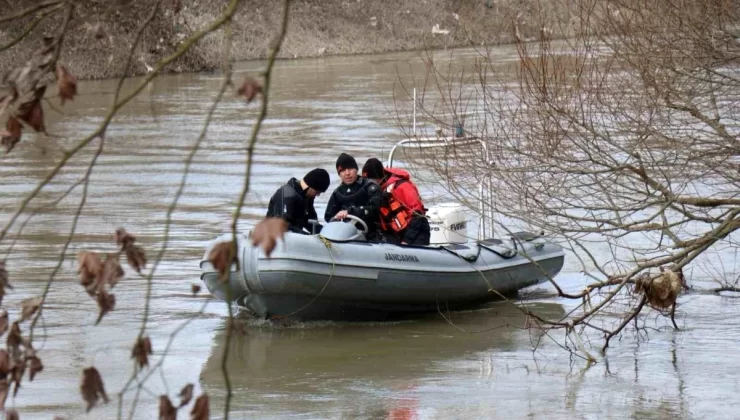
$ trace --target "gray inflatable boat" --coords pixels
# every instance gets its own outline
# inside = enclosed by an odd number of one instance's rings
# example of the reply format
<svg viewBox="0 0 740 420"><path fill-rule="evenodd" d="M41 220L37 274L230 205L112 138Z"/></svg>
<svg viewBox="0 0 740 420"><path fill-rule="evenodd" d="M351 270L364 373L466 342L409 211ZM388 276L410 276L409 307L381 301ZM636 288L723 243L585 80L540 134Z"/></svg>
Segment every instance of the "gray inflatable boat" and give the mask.
<svg viewBox="0 0 740 420"><path fill-rule="evenodd" d="M351 223L332 222L325 225L320 235L304 235L288 232L268 259L260 248L252 246L248 233L237 235L239 264L233 265L227 282L220 282L218 273L206 257L215 243L232 240L231 234L224 234L210 243L201 262L201 278L211 293L219 299L231 301L265 319L325 319L330 320L391 319L415 313L464 308L513 294L520 289L545 281L559 273L564 263L564 250L540 236L521 232L504 239L486 239L463 243L438 244L422 247L367 242L362 230Z"/></svg>

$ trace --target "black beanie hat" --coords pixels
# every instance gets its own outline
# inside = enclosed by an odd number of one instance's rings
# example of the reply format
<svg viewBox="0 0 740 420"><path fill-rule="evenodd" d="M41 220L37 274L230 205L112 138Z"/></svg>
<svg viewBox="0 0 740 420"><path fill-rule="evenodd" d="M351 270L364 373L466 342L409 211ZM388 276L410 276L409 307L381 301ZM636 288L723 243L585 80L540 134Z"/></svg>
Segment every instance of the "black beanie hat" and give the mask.
<svg viewBox="0 0 740 420"><path fill-rule="evenodd" d="M350 155L345 153L341 153L338 158L336 162L336 166L337 172L341 172L342 169L359 169L355 159Z"/></svg>
<svg viewBox="0 0 740 420"><path fill-rule="evenodd" d="M325 170L320 168L316 168L307 173L304 177L303 180L306 184L309 187L320 192L326 192L330 184L330 178L328 172Z"/></svg>
<svg viewBox="0 0 740 420"><path fill-rule="evenodd" d="M365 163L362 169L362 174L366 177L372 179L381 179L385 176L384 173L384 168L382 163L379 159L375 158L369 158Z"/></svg>

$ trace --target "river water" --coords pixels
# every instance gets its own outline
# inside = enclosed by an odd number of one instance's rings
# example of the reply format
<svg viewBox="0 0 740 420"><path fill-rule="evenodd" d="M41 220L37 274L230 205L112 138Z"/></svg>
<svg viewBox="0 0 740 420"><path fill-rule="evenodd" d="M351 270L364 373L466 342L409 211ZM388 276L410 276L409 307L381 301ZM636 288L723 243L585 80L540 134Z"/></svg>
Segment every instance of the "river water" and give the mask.
<svg viewBox="0 0 740 420"><path fill-rule="evenodd" d="M678 321L682 331L671 330L653 313L646 316L647 329L638 334L630 330L612 344L606 357L589 366L560 347L565 341L561 333L543 337L523 328L526 319L508 303L494 303L478 310L453 313L449 322L436 314L417 320L372 324L329 322L277 325L239 315L227 365L233 389L232 418L312 418L425 419L470 418L738 418L739 362L735 354L740 336L740 299L695 292L679 297ZM34 338L45 369L5 403L18 409L23 419L48 419L58 414L77 419L116 418L119 393L132 373L131 349L141 325L146 283L125 265L127 275L114 289L117 307L96 327L97 307L76 280L75 254L82 249L114 252L113 231L124 226L147 251L150 262L162 243L166 213L182 176L183 163L196 138L220 82L218 74L162 76L120 113L109 130L104 152L92 175L88 195L70 250L50 290L48 306ZM155 350L149 365L161 368L123 397L122 418L156 419L158 396L166 392L175 401L178 390L189 382L210 395L213 419L222 417L226 388L221 369L226 323L226 307L203 293L193 298L190 284L198 284L198 263L208 241L227 231L243 181L246 144L257 108L227 93L195 162L172 221L170 244L154 277L151 317L147 328ZM246 229L263 215L271 193L292 176L299 177L316 166L328 169L334 186L340 181L332 169L339 152L353 153L360 165L370 156L384 157L401 135L394 119L394 90L399 96L398 76L407 82L425 70L416 52L384 55L281 61L276 66L269 117L260 136L253 169L254 181L239 228ZM81 82L77 99L63 107L64 116L46 107L50 137L27 135L8 156L2 156L0 211L5 224L21 198L41 181L66 149L94 129L108 108L115 81ZM7 261L13 288L3 301L15 320L21 300L41 293L58 259L81 195L79 188L54 208L41 211L26 227ZM93 144L73 160L33 203L32 208L55 199L84 173L97 144ZM79 391L81 371L92 364L101 372L111 401L86 414ZM546 285L521 293L524 303L542 315L555 318L567 313L575 304L556 298ZM586 282L574 261L568 261L558 279L569 289L578 290ZM421 186L430 203L446 200L437 187ZM454 65L471 64L475 51L456 52ZM235 79L262 66L260 62L237 65ZM510 47L494 51L501 61L514 58ZM164 356L167 340L186 323ZM317 209L322 215L328 196L317 200ZM731 269L738 268L734 259L724 259ZM138 388L136 411L130 410Z"/></svg>

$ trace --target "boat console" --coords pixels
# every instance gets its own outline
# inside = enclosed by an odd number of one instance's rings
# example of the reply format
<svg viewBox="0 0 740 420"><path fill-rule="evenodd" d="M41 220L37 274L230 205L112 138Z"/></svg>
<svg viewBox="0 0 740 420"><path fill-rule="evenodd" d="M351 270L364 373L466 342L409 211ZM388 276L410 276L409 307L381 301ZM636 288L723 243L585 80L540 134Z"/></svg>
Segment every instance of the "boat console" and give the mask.
<svg viewBox="0 0 740 420"><path fill-rule="evenodd" d="M321 235L327 239L334 241L365 241L367 240L365 235L368 231L366 223L359 218L351 215L348 215L343 221L335 220L333 219L321 229Z"/></svg>

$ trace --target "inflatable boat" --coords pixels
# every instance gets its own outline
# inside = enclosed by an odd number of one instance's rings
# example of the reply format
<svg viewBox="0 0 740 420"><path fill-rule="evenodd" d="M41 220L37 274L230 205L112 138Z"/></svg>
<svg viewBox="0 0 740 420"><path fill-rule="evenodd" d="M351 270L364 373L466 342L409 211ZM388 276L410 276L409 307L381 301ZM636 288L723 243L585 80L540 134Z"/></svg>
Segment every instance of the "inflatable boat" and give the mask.
<svg viewBox="0 0 740 420"><path fill-rule="evenodd" d="M238 249L238 264L234 264L226 281L221 281L218 273L206 257L215 243L232 240L231 234L226 234L214 240L208 247L201 263L201 278L212 295L222 300L229 300L265 319L387 319L408 314L461 308L497 299L555 276L563 266L564 254L562 249L537 235L521 232L504 239L485 239L467 243L445 243L426 246L410 246L368 242L362 229L351 223L337 221L326 224L320 235L305 235L288 232L268 259L259 247L252 246L248 233L237 235ZM450 230L461 222L451 222L444 227Z"/></svg>
<svg viewBox="0 0 740 420"><path fill-rule="evenodd" d="M512 233L503 238L484 237L485 216L480 222L477 241L467 237L467 221L464 208L456 203L446 203L431 208L428 213L431 229L431 244L427 246L411 246L369 242L366 238L367 227L360 219L354 218L324 224L320 234L309 235L287 232L268 259L259 247L251 246L250 231L237 235L238 251L238 264L233 264L227 279L222 280L207 256L216 243L233 240L231 234L224 234L209 244L200 263L201 278L212 295L222 300L228 300L265 319L386 319L422 312L443 311L476 305L516 293L520 289L543 282L559 273L564 263L564 253L561 247L547 241L544 236L525 232ZM387 166L392 166L393 148ZM410 143L404 139L397 147Z"/></svg>

